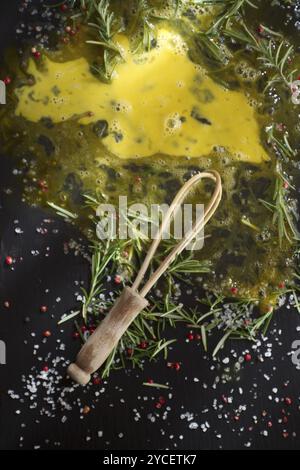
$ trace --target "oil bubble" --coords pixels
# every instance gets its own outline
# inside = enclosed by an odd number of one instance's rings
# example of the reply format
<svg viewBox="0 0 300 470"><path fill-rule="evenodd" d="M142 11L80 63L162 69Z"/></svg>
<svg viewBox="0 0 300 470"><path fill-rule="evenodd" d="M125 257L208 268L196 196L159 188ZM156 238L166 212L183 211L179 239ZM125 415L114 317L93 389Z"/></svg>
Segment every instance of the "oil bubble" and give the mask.
<svg viewBox="0 0 300 470"><path fill-rule="evenodd" d="M164 130L167 135L172 135L176 133L182 126L182 120L180 117L179 113L173 113L166 118L164 126Z"/></svg>

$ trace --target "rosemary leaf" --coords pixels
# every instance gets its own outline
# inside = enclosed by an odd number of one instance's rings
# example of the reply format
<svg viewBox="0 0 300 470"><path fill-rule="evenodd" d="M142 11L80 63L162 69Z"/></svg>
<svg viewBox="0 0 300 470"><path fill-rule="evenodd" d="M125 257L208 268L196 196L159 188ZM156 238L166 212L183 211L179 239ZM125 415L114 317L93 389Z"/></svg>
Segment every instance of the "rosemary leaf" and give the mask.
<svg viewBox="0 0 300 470"><path fill-rule="evenodd" d="M145 386L161 389L169 389L170 387L166 385L157 383L153 383L145 382L142 384Z"/></svg>
<svg viewBox="0 0 300 470"><path fill-rule="evenodd" d="M221 339L218 343L213 352L213 357L215 357L219 351L224 345L226 341L230 336L232 334L232 330L229 330L223 335Z"/></svg>

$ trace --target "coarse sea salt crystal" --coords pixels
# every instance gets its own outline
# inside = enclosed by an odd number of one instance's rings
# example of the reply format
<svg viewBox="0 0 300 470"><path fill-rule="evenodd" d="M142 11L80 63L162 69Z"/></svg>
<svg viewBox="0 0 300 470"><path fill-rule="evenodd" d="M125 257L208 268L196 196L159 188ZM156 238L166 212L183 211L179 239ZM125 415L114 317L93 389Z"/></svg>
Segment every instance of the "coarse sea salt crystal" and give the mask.
<svg viewBox="0 0 300 470"><path fill-rule="evenodd" d="M195 422L193 422L189 424L189 428L192 430L194 430L198 429L199 425Z"/></svg>
<svg viewBox="0 0 300 470"><path fill-rule="evenodd" d="M8 390L8 396L9 394L10 398L15 399L20 399L20 396L17 394L12 390Z"/></svg>

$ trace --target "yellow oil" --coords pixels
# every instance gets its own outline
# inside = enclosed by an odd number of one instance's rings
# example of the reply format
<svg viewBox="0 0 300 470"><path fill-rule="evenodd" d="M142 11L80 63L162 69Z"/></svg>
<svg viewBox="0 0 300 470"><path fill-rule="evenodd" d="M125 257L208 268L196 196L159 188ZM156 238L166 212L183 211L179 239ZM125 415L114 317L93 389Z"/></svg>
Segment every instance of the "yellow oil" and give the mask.
<svg viewBox="0 0 300 470"><path fill-rule="evenodd" d="M214 82L201 67L192 63L188 57L185 44L180 35L162 28L158 33L158 47L146 54L137 56L131 53L127 39L123 36L118 37L119 45L123 52L124 61L117 66L111 84L102 83L91 73L88 61L83 57L65 62L57 62L45 56L43 67L38 69L34 61L30 61L28 71L35 79L34 86L24 86L16 90L18 104L15 111L17 116L21 116L32 122L37 122L44 117L48 117L55 123L66 121L75 116L82 115L79 122L85 125L101 120L107 121L110 133L102 141L107 150L116 156L124 159L146 157L158 154L177 156L197 157L208 154L217 148L224 148L237 160L258 163L268 160L268 156L260 142L258 125L255 116L255 110L241 91L231 91Z"/></svg>

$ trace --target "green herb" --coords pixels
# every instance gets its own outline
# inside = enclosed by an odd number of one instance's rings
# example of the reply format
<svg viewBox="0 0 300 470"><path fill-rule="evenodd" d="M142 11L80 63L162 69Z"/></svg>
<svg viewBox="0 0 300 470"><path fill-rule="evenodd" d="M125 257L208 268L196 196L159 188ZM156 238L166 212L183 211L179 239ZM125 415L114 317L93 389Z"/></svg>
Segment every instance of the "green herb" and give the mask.
<svg viewBox="0 0 300 470"><path fill-rule="evenodd" d="M300 305L296 290L292 290L292 293L294 298L295 306L299 314L300 314Z"/></svg>
<svg viewBox="0 0 300 470"><path fill-rule="evenodd" d="M66 315L65 314L57 324L60 325L79 315L82 312L78 311L75 311L77 312L71 312L70 314Z"/></svg>
<svg viewBox="0 0 300 470"><path fill-rule="evenodd" d="M230 55L229 51L225 49L224 44L221 44L215 37L210 35L207 33L199 33L197 36L196 41L205 56L208 56L211 60L222 63L223 65L227 65L229 63Z"/></svg>
<svg viewBox="0 0 300 470"><path fill-rule="evenodd" d="M295 190L288 178L283 172L282 165L295 157L297 153L291 146L288 139L288 134L285 132L282 139L276 136L274 125L270 125L266 130L269 145L270 145L275 153L277 160L275 179L275 185L272 202L260 199L260 202L268 209L273 212L273 224L278 226L279 245L282 246L283 240L285 239L290 243L294 243L299 240L300 235L297 226L297 222L298 216L293 209L293 201L290 195L291 190Z"/></svg>
<svg viewBox="0 0 300 470"><path fill-rule="evenodd" d="M209 273L211 270L211 264L207 261L205 262L191 258L191 256L183 260L182 255L179 259L174 262L168 270L168 274L177 276L180 274L194 274Z"/></svg>
<svg viewBox="0 0 300 470"><path fill-rule="evenodd" d="M221 339L218 343L213 352L213 357L215 357L219 351L224 345L227 339L231 336L233 332L234 331L230 330L223 335Z"/></svg>
<svg viewBox="0 0 300 470"><path fill-rule="evenodd" d="M155 18L154 11L153 7L150 6L148 1L144 0L138 0L136 10L131 25L130 30L139 36L139 31L141 31L141 38L138 39L137 44L135 50L136 52L141 48L148 51L151 49L152 42L155 38L155 27L153 23L153 19Z"/></svg>
<svg viewBox="0 0 300 470"><path fill-rule="evenodd" d="M275 135L275 127L276 126L272 125L268 127L267 126L266 130L268 141L268 143L272 148L275 152L277 157L280 161L289 161L289 159L293 158L298 154L291 146L288 139L288 134L285 132L282 140Z"/></svg>
<svg viewBox="0 0 300 470"><path fill-rule="evenodd" d="M116 365L116 361L115 361L118 349L118 347L115 347L109 356L105 363L104 368L102 373L102 377L104 378L108 377L112 368L116 369L118 368Z"/></svg>
<svg viewBox="0 0 300 470"><path fill-rule="evenodd" d="M82 310L82 315L85 321L87 320L88 311L96 297L101 293L102 289L103 277L109 264L113 262L117 261L120 255L120 244L116 247L114 246L108 241L105 245L103 250L103 244L101 243L95 244L93 248L93 252L91 264L91 280L89 292L82 288L84 296Z"/></svg>
<svg viewBox="0 0 300 470"><path fill-rule="evenodd" d="M151 356L151 360L152 359L158 355L159 353L163 351L165 360L167 358L168 348L170 345L177 341L176 339L171 339L173 340L161 340L156 344L153 352Z"/></svg>
<svg viewBox="0 0 300 470"><path fill-rule="evenodd" d="M92 7L89 11L88 16L93 18L95 22L88 22L88 26L95 32L99 39L89 40L86 43L104 47L103 58L103 64L93 64L91 67L94 72L98 73L102 80L108 83L112 80L113 73L116 66L120 60L123 60L123 55L121 50L117 43L114 40L114 36L123 29L117 25L114 13L110 11L110 7L109 0L101 0L97 2L94 0L94 7L95 11L93 12Z"/></svg>
<svg viewBox="0 0 300 470"><path fill-rule="evenodd" d="M48 206L55 210L56 214L63 218L67 220L74 220L78 218L78 215L74 213L73 213L66 209L51 202L47 202Z"/></svg>
<svg viewBox="0 0 300 470"><path fill-rule="evenodd" d="M260 228L252 223L251 222L246 216L243 216L241 219L241 223L246 226L257 232L260 232L261 230Z"/></svg>
<svg viewBox="0 0 300 470"><path fill-rule="evenodd" d="M75 11L69 18L75 23L79 21L85 23L88 27L92 38L87 41L88 44L99 46L103 48L103 58L101 62L91 64L91 69L100 79L106 83L111 83L115 68L119 62L124 60L122 50L114 39L117 34L122 31L126 32L129 37L135 37L134 53L144 50L149 51L151 48L155 39L156 22L169 19L173 16L176 17L183 3L179 0L167 2L173 9L173 15L166 15L162 13L165 5L157 5L153 6L148 0L132 0L126 11L126 20L116 8L117 14L113 9L113 3L109 0L69 0L68 5Z"/></svg>
<svg viewBox="0 0 300 470"><path fill-rule="evenodd" d="M85 343L86 341L86 340L79 325L77 321L75 319L74 324L76 329L78 333L80 338L81 338L82 343Z"/></svg>
<svg viewBox="0 0 300 470"><path fill-rule="evenodd" d="M214 21L213 24L207 34L216 34L220 28L222 28L227 21L239 15L244 12L244 7L249 6L253 8L258 8L252 1L248 0L203 0L203 4L214 7L220 7L221 10L217 17Z"/></svg>
<svg viewBox="0 0 300 470"><path fill-rule="evenodd" d="M117 65L119 61L116 57L112 58L109 52L105 50L103 54L103 63L101 64L95 64L95 63L91 65L91 71L98 75L101 80L105 83L110 84L113 78L113 74Z"/></svg>
<svg viewBox="0 0 300 470"><path fill-rule="evenodd" d="M201 334L203 346L205 351L207 352L207 337L206 330L204 325L201 325Z"/></svg>
<svg viewBox="0 0 300 470"><path fill-rule="evenodd" d="M161 389L169 389L169 386L162 384L148 382L144 382L143 385L145 386Z"/></svg>
<svg viewBox="0 0 300 470"><path fill-rule="evenodd" d="M300 236L294 219L295 215L291 208L291 201L288 196L288 190L291 186L288 180L282 172L281 164L277 163L275 187L272 203L261 199L260 200L264 206L273 212L273 224L277 226L278 230L279 244L281 248L284 237L290 244L300 240Z"/></svg>
<svg viewBox="0 0 300 470"><path fill-rule="evenodd" d="M291 84L294 76L295 70L291 71L289 69L289 62L295 49L285 41L281 39L281 35L263 26L262 27L265 32L272 36L270 39L262 37L258 37L241 21L241 27L239 28L226 27L223 31L224 35L237 41L245 44L257 54L257 60L259 61L260 67L269 72L266 85L264 91L266 91L277 84L283 84L290 89ZM278 38L281 41L278 43Z"/></svg>
<svg viewBox="0 0 300 470"><path fill-rule="evenodd" d="M157 22L170 19L177 16L184 2L177 0L165 3L167 7L170 4L173 9L173 15L167 15L161 12L163 9L163 5L162 7L147 0L136 0L136 7L131 19L130 26L128 31L129 35L134 34L137 38L134 52L143 51L149 51L154 43L156 38L156 26Z"/></svg>
<svg viewBox="0 0 300 470"><path fill-rule="evenodd" d="M95 23L89 22L88 25L96 30L96 31L99 36L99 41L87 41L87 42L103 46L105 48L115 52L121 55L121 51L120 50L113 41L114 35L122 29L120 27L116 29L116 24L114 12L110 12L109 0L99 0L98 3L95 0L94 5L97 14L95 18Z"/></svg>
<svg viewBox="0 0 300 470"><path fill-rule="evenodd" d="M264 92L277 85L282 84L290 89L296 70L290 70L290 62L294 51L293 47L286 41L282 39L282 35L261 24L260 27L261 33L259 36L250 30L246 25L244 20L245 6L257 8L256 4L249 0L204 0L204 4L216 7L221 10L217 17L208 31L198 34L199 43L201 44L205 53L210 55L213 59L224 64L228 64L230 56L226 50L224 42L224 38L229 38L243 44L256 53L258 62L259 68L267 72L267 81Z"/></svg>

